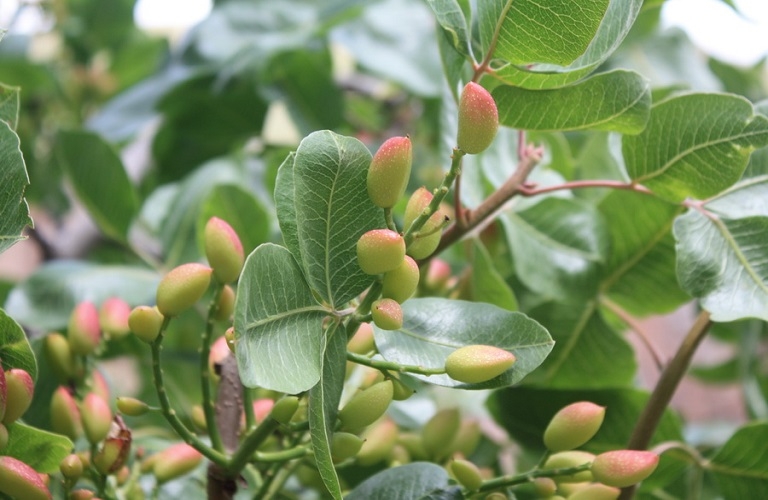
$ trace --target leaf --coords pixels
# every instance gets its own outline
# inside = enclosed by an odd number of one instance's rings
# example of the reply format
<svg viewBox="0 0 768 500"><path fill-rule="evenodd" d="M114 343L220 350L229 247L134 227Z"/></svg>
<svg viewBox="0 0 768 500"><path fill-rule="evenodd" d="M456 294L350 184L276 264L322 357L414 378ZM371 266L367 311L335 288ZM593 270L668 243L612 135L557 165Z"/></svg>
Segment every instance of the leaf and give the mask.
<svg viewBox="0 0 768 500"><path fill-rule="evenodd" d="M337 322L323 334L327 344L324 349L320 380L309 392L308 418L315 463L325 486L334 498L342 499L341 487L331 455L331 445L333 432L338 412L338 407L344 385L344 381L346 365L346 335Z"/></svg>
<svg viewBox="0 0 768 500"><path fill-rule="evenodd" d="M473 247L473 255L471 281L472 297L475 302L486 302L510 311L517 311L518 305L514 293L494 266L492 258L485 247L479 240L475 240Z"/></svg>
<svg viewBox="0 0 768 500"><path fill-rule="evenodd" d="M33 380L37 380L37 363L31 347L23 330L19 324L6 314L4 310L0 309L0 361L2 361L0 368L6 371L12 368L19 368L24 370L29 373Z"/></svg>
<svg viewBox="0 0 768 500"><path fill-rule="evenodd" d="M44 264L24 282L14 288L7 299L5 306L6 312L24 326L44 330L54 330L66 327L72 311L77 303L88 299L98 305L107 298L114 296L121 297L132 305L151 304L155 302L155 291L160 278L155 271L136 267L94 264L80 261L69 261L59 260Z"/></svg>
<svg viewBox="0 0 768 500"><path fill-rule="evenodd" d="M40 473L53 473L58 471L60 462L74 450L74 445L67 437L31 427L18 421L8 426L9 442L3 450L3 455L11 456L24 462Z"/></svg>
<svg viewBox="0 0 768 500"><path fill-rule="evenodd" d="M0 163L3 167L0 171L0 253L5 251L18 241L24 238L22 232L26 226L32 226L32 221L27 203L24 199L24 193L29 181L23 157L20 148L19 138L12 130L7 122L0 120Z"/></svg>
<svg viewBox="0 0 768 500"><path fill-rule="evenodd" d="M303 262L299 243L298 230L298 223L296 217L296 208L295 204L298 197L295 190L294 172L295 152L290 152L278 169L275 184L274 196L275 200L276 213L285 246L291 253L298 262Z"/></svg>
<svg viewBox="0 0 768 500"><path fill-rule="evenodd" d="M266 210L252 194L238 185L230 184L215 185L203 203L198 217L196 230L200 252L204 254L204 229L206 224L211 217L218 217L230 224L238 235L242 243L245 255L249 254L259 245L268 241L270 236L270 218Z"/></svg>
<svg viewBox="0 0 768 500"><path fill-rule="evenodd" d="M289 252L283 247L268 243L259 246L248 257L239 281L235 309L236 356L243 384L248 387L261 387L289 394L293 394L308 390L319 382L322 370L323 338L322 322L327 313L316 301L302 274L301 270Z"/></svg>
<svg viewBox="0 0 768 500"><path fill-rule="evenodd" d="M637 367L633 348L621 335L610 327L597 309L595 300L585 303L574 304L558 302L545 304L532 310L530 315L552 333L555 347L539 369L532 374L527 382L545 385L552 388L567 389L587 388L591 389L624 387L631 386Z"/></svg>
<svg viewBox="0 0 768 500"><path fill-rule="evenodd" d="M587 450L596 453L625 447L633 430L637 416L645 407L649 397L648 393L635 389L563 390L523 386L505 389L493 392L487 401L487 405L493 417L510 435L518 444L531 449L543 449L542 435L552 416L564 406L579 401L589 401L606 407L604 423L594 438L583 447ZM682 427L680 421L668 409L663 415L659 426L651 443L682 439Z"/></svg>
<svg viewBox="0 0 768 500"><path fill-rule="evenodd" d="M371 159L370 153L358 139L341 136L329 131L320 131L307 136L300 144L295 157L293 170L295 218L298 222L297 233L300 256L304 274L310 287L334 308L342 308L344 304L364 291L374 279L363 272L357 262L356 244L361 235L370 230L384 227L383 210L372 204L367 192L366 178Z"/></svg>
<svg viewBox="0 0 768 500"><path fill-rule="evenodd" d="M647 128L641 134L623 138L622 150L628 173L633 180L644 185L662 197L677 202L689 197L704 199L714 195L734 184L742 176L752 150L768 145L768 117L759 114L755 115L751 104L744 98L732 95L692 93L671 97L653 106Z"/></svg>
<svg viewBox="0 0 768 500"><path fill-rule="evenodd" d="M389 468L370 477L355 488L345 499L350 500L409 500L420 499L426 496L436 489L447 488L450 480L445 469L435 464L423 462L415 462L398 467Z"/></svg>
<svg viewBox="0 0 768 500"><path fill-rule="evenodd" d="M402 328L395 331L387 331L374 327L374 334L377 347L384 359L406 365L415 365L435 369L443 368L447 357L458 348L468 345L491 345L514 353L517 359L514 365L503 374L489 381L478 384L466 384L452 379L446 375L410 375L432 384L465 389L485 389L509 386L517 383L542 363L551 350L553 343L547 331L537 322L518 312L510 312L489 304L434 298L408 299L402 306L404 319Z"/></svg>
<svg viewBox="0 0 768 500"><path fill-rule="evenodd" d="M484 50L491 46L493 37L498 33L498 38L493 57L503 59L513 64L523 66L536 63L549 63L564 66L572 63L583 54L596 34L609 5L609 0L593 0L578 2L563 0L497 0L479 3L478 16L481 40Z"/></svg>
<svg viewBox="0 0 768 500"><path fill-rule="evenodd" d="M723 322L752 317L768 321L768 248L765 243L768 232L768 206L758 192L764 191L766 179L755 184L750 183L743 189L736 189L701 210L692 209L675 221L674 232L677 243L678 264L677 268L678 278L683 289L693 296L700 299L702 307L711 313L712 320Z"/></svg>
<svg viewBox="0 0 768 500"><path fill-rule="evenodd" d="M18 87L0 84L0 121L5 121L12 130L16 130L18 123L18 118L20 102L20 88Z"/></svg>
<svg viewBox="0 0 768 500"><path fill-rule="evenodd" d="M643 4L643 0L610 0L609 5L595 36L590 43L585 52L568 65L564 66L549 64L532 64L520 66L512 64L508 64L500 68L494 73L495 77L508 84L525 88L540 89L564 86L585 77L599 67L621 44L629 32L634 23Z"/></svg>
<svg viewBox="0 0 768 500"><path fill-rule="evenodd" d="M517 277L530 289L545 296L563 298L576 290L581 294L588 294L590 290L596 290L600 266L607 252L607 238L601 216L591 205L574 199L548 198L520 212L506 212L500 219L505 229L512 254Z"/></svg>
<svg viewBox="0 0 768 500"><path fill-rule="evenodd" d="M519 129L545 131L590 129L616 131L628 134L636 134L642 131L648 120L651 103L650 88L648 82L637 73L621 70L616 70L600 74L565 87L546 90L532 90L506 85L497 87L492 91L499 110L499 124Z"/></svg>
<svg viewBox="0 0 768 500"><path fill-rule="evenodd" d="M611 247L601 280L600 289L602 293L632 314L640 316L670 312L689 300L689 296L680 288L675 271L676 257L671 229L674 219L680 212L682 208L646 194L621 191L613 191L600 202L599 209L605 219Z"/></svg>
<svg viewBox="0 0 768 500"><path fill-rule="evenodd" d="M764 422L754 422L744 426L736 432L707 464L706 470L711 474L721 494L725 500L738 500L746 498L760 498L768 488L768 449L763 445L768 439L768 425Z"/></svg>
<svg viewBox="0 0 768 500"><path fill-rule="evenodd" d="M138 196L129 178L117 153L100 137L93 132L71 130L59 132L55 147L55 156L69 177L78 197L101 230L107 235L119 241L126 242L129 228L139 209Z"/></svg>
<svg viewBox="0 0 768 500"><path fill-rule="evenodd" d="M427 0L427 3L432 10L439 25L441 26L443 34L450 44L457 52L463 56L470 57L469 38L467 23L464 13L456 0Z"/></svg>

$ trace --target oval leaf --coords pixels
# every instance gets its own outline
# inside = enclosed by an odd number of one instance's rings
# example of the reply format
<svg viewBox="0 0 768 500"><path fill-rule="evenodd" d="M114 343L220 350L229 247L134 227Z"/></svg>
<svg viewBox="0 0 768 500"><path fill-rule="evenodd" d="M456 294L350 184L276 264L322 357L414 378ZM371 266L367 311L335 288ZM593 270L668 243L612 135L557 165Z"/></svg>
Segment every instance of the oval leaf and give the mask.
<svg viewBox="0 0 768 500"><path fill-rule="evenodd" d="M755 113L751 103L744 98L736 95L692 93L669 98L653 106L648 126L641 134L622 138L622 150L628 174L635 182L643 184L659 195L672 201L681 201L688 197L705 199L722 191L738 181L745 169L751 152L756 148L768 145L768 117Z"/></svg>
<svg viewBox="0 0 768 500"><path fill-rule="evenodd" d="M369 478L358 486L347 496L347 500L407 500L420 499L427 495L434 490L446 488L449 482L449 478L445 469L435 464L423 462L416 462L402 466L387 469Z"/></svg>
<svg viewBox="0 0 768 500"><path fill-rule="evenodd" d="M385 227L383 211L372 203L367 192L366 178L372 155L361 142L353 138L341 136L329 131L322 131L311 134L302 141L295 155L293 171L295 217L298 222L297 237L302 267L308 283L321 297L335 308L342 308L344 304L364 291L374 279L362 271L357 261L356 244L362 234L372 229Z"/></svg>
<svg viewBox="0 0 768 500"><path fill-rule="evenodd" d="M0 254L19 240L23 239L22 232L26 226L32 226L32 220L29 214L29 209L24 197L24 193L29 181L23 157L20 148L19 138L7 122L0 120L0 163L3 167L0 171L0 216Z"/></svg>
<svg viewBox="0 0 768 500"><path fill-rule="evenodd" d="M2 364L0 368L6 371L12 368L19 368L25 370L35 381L37 378L37 363L33 351L23 330L16 322L0 308L0 360Z"/></svg>
<svg viewBox="0 0 768 500"><path fill-rule="evenodd" d="M494 89L493 94L498 106L500 124L519 129L543 131L588 129L616 131L628 134L636 134L642 131L648 119L651 102L649 83L638 74L630 71L617 70L597 75L569 86L556 89L542 90L530 90L512 86L499 86Z"/></svg>
<svg viewBox="0 0 768 500"><path fill-rule="evenodd" d="M552 349L553 342L548 332L537 322L518 312L510 312L490 304L433 298L409 299L402 306L404 318L403 327L396 331L386 331L375 327L374 332L377 349L386 360L406 365L416 365L434 369L443 369L447 357L458 348L469 345L489 345L504 349L516 355L517 361L508 371L489 381L478 384L466 384L452 379L447 375L412 375L426 382L438 385L468 389L484 389L509 386L518 382L542 363Z"/></svg>
<svg viewBox="0 0 768 500"><path fill-rule="evenodd" d="M711 473L721 493L726 500L738 500L746 498L759 498L768 488L768 449L764 445L768 440L768 424L760 422L746 425L737 431L708 463L707 471Z"/></svg>
<svg viewBox="0 0 768 500"><path fill-rule="evenodd" d="M263 244L251 253L247 259L239 281L235 309L235 330L237 346L236 353L240 375L244 385L248 387L261 387L290 394L294 394L310 389L320 380L324 345L322 323L327 311L318 304L306 282L299 267L288 250L275 244Z"/></svg>
<svg viewBox="0 0 768 500"><path fill-rule="evenodd" d="M67 437L31 427L17 421L8 428L9 434L9 443L3 450L3 455L11 456L24 462L40 473L53 473L58 471L60 462L73 451L74 445Z"/></svg>

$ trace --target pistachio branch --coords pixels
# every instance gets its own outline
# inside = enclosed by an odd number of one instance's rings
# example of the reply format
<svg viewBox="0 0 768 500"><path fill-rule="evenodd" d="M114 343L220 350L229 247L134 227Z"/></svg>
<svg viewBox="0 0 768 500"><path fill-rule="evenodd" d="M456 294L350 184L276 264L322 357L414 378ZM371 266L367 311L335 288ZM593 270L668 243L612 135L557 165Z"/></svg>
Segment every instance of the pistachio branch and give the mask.
<svg viewBox="0 0 768 500"><path fill-rule="evenodd" d="M347 351L347 359L353 362L380 370L385 371L392 371L400 373L404 372L413 373L424 375L436 375L445 374L445 368L427 368L422 366L410 365L403 365L398 363L374 359Z"/></svg>
<svg viewBox="0 0 768 500"><path fill-rule="evenodd" d="M214 325L214 315L218 307L218 302L224 285L217 285L214 288L207 314L206 325L201 338L200 359L199 367L202 398L202 405L205 417L207 429L213 448L222 452L224 448L219 430L216 424L215 411L215 403L212 395L210 381L210 371L208 367L208 361L210 354L212 332Z"/></svg>
<svg viewBox="0 0 768 500"><path fill-rule="evenodd" d="M586 463L581 465L567 468L545 469L536 469L520 474L510 475L497 477L483 482L481 486L477 491L480 492L485 492L503 488L532 482L535 478L546 477L553 478L561 476L569 476L591 469L591 463Z"/></svg>

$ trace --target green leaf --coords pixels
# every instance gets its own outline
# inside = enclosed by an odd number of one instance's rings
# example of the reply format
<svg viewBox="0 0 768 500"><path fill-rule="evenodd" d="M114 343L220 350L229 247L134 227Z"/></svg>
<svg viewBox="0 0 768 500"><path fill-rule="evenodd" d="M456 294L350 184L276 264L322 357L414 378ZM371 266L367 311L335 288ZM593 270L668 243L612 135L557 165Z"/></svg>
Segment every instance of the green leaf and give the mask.
<svg viewBox="0 0 768 500"><path fill-rule="evenodd" d="M58 471L60 462L74 450L74 445L67 437L31 427L17 421L8 427L9 435L9 443L3 450L3 455L10 456L22 461L40 473L53 473Z"/></svg>
<svg viewBox="0 0 768 500"><path fill-rule="evenodd" d="M23 157L20 148L19 138L6 121L0 120L0 163L3 167L0 171L0 254L19 240L23 239L22 232L26 226L32 226L32 220L29 214L29 209L24 197L24 193L29 181Z"/></svg>
<svg viewBox="0 0 768 500"><path fill-rule="evenodd" d="M736 432L707 464L706 470L711 474L721 494L725 500L738 500L748 498L760 498L768 488L768 449L764 445L768 439L768 425L764 422L754 422L744 426Z"/></svg>
<svg viewBox="0 0 768 500"><path fill-rule="evenodd" d="M692 209L675 221L674 234L677 240L678 267L677 274L682 287L691 295L701 300L702 307L710 312L714 321L729 321L751 317L768 320L768 248L765 243L768 232L768 206L765 195L768 191L768 177L746 180L721 196L704 205L701 210Z"/></svg>
<svg viewBox="0 0 768 500"><path fill-rule="evenodd" d="M621 70L609 71L565 87L546 90L531 90L507 85L496 87L493 92L499 111L499 124L519 129L545 131L590 129L616 131L628 134L636 134L642 131L648 120L651 103L650 89L647 81L637 73Z"/></svg>
<svg viewBox="0 0 768 500"><path fill-rule="evenodd" d="M289 394L293 394L308 390L318 383L321 377L324 336L322 322L328 312L318 304L306 282L298 265L286 249L277 245L267 243L256 248L247 259L239 282L235 308L235 329L238 348L236 352L239 369L243 384L248 387L261 387Z"/></svg>
<svg viewBox="0 0 768 500"><path fill-rule="evenodd" d="M0 121L6 121L12 130L16 130L18 123L20 96L20 88L18 87L4 85L0 83Z"/></svg>
<svg viewBox="0 0 768 500"><path fill-rule="evenodd" d="M588 388L613 388L631 386L637 367L634 351L628 342L608 325L598 310L595 300L583 304L553 303L544 304L532 310L531 315L552 333L555 347L539 369L530 376L528 382L539 384L544 384L548 387L565 389Z"/></svg>
<svg viewBox="0 0 768 500"><path fill-rule="evenodd" d="M216 185L210 192L202 205L198 216L196 233L200 252L204 254L204 243L203 239L205 225L211 217L218 217L230 224L238 235L242 243L245 255L249 254L259 245L268 241L270 236L270 216L258 200L248 191L237 185L231 184Z"/></svg>
<svg viewBox="0 0 768 500"><path fill-rule="evenodd" d="M742 366L745 363L735 357L717 364L709 365L697 365L692 367L690 371L690 375L707 384L721 384L738 383L742 377L744 370Z"/></svg>
<svg viewBox="0 0 768 500"><path fill-rule="evenodd" d="M610 249L600 286L602 293L632 314L640 316L670 312L689 300L689 296L679 287L675 270L676 257L671 229L674 219L681 211L680 207L645 194L623 191L613 191L600 202L599 209L605 219L610 240Z"/></svg>
<svg viewBox="0 0 768 500"><path fill-rule="evenodd" d="M566 66L562 66L551 64L536 64L520 66L508 64L498 69L493 75L505 83L525 88L535 88L540 89L558 87L572 83L586 76L596 69L618 48L629 32L634 23L643 4L643 0L611 0L596 34L583 54Z"/></svg>
<svg viewBox="0 0 768 500"><path fill-rule="evenodd" d="M46 263L24 282L13 289L5 304L6 311L24 326L45 330L55 330L65 327L76 304L85 300L89 300L97 304L112 296L120 297L133 305L154 303L159 276L155 271L136 267L103 265L77 261L60 261Z"/></svg>
<svg viewBox="0 0 768 500"><path fill-rule="evenodd" d="M411 375L426 382L438 385L466 389L485 389L509 386L517 383L542 363L551 350L553 343L548 333L540 324L521 313L506 311L490 304L433 298L420 298L407 300L402 306L404 319L402 328L395 331L387 331L374 327L375 342L380 353L386 360L406 365L416 365L434 369L443 369L447 357L458 348L468 345L491 345L511 352L518 358L514 365L503 374L489 381L478 384L466 384L452 379L446 375Z"/></svg>
<svg viewBox="0 0 768 500"><path fill-rule="evenodd" d="M37 363L34 354L23 329L14 319L7 315L4 310L0 309L0 361L2 361L0 368L6 371L12 368L19 368L24 370L29 373L33 380L37 380Z"/></svg>
<svg viewBox="0 0 768 500"><path fill-rule="evenodd" d="M490 303L503 309L511 311L516 311L518 307L517 301L513 291L496 269L492 259L486 248L479 240L475 240L473 247L473 252L471 282L472 297L474 301Z"/></svg>
<svg viewBox="0 0 768 500"><path fill-rule="evenodd" d="M545 429L554 414L566 405L580 401L589 401L606 407L604 422L597 434L583 447L587 450L596 453L625 447L633 430L637 417L646 406L649 396L646 392L634 389L562 390L524 386L505 389L493 392L486 403L492 416L507 431L514 440L524 447L534 449L543 449L542 437ZM651 443L682 439L682 430L680 422L668 409L664 413L659 426Z"/></svg>
<svg viewBox="0 0 768 500"><path fill-rule="evenodd" d="M294 199L295 215L288 215L289 219L295 218L298 222L297 237L302 267L309 286L334 308L339 308L365 290L374 279L363 272L357 262L356 244L361 235L370 230L385 227L383 211L372 203L367 192L366 178L372 155L359 140L353 138L341 136L329 131L322 131L311 134L302 141L296 153L293 167ZM291 208L285 203L280 206Z"/></svg>
<svg viewBox="0 0 768 500"><path fill-rule="evenodd" d="M493 56L520 66L538 63L550 63L564 66L572 63L585 52L596 34L609 5L609 0L592 0L577 2L566 0L495 0L479 3L478 15L481 41L485 51L491 45L494 37L498 33L497 43Z"/></svg>
<svg viewBox="0 0 768 500"><path fill-rule="evenodd" d="M446 470L438 465L424 462L416 462L399 467L389 468L369 478L359 485L347 496L347 500L407 500L422 499L434 490L447 488L449 480Z"/></svg>
<svg viewBox="0 0 768 500"><path fill-rule="evenodd" d="M331 456L331 441L338 411L338 407L344 385L344 381L346 365L346 335L338 323L334 323L325 333L324 338L327 343L324 350L320 381L309 391L309 398L308 415L312 445L316 465L325 486L335 499L341 499L342 495L340 483Z"/></svg>
<svg viewBox="0 0 768 500"><path fill-rule="evenodd" d="M641 134L623 138L622 148L627 170L633 180L644 185L662 197L677 202L689 197L704 199L714 195L734 184L741 176L747 164L751 152L756 148L768 145L768 117L759 114L755 115L751 104L745 99L735 95L693 93L671 97L653 106L648 126Z"/></svg>
<svg viewBox="0 0 768 500"><path fill-rule="evenodd" d="M56 158L68 175L79 198L102 231L109 236L123 242L127 241L128 230L139 208L138 196L128 176L118 155L109 144L96 134L90 131L61 131L57 138L55 149Z"/></svg>
<svg viewBox="0 0 768 500"><path fill-rule="evenodd" d="M275 200L276 213L285 246L291 253L298 262L303 262L299 243L298 230L298 223L296 217L296 208L295 204L298 197L295 190L294 172L295 152L290 152L278 169L275 184L274 196Z"/></svg>
<svg viewBox="0 0 768 500"><path fill-rule="evenodd" d="M533 206L519 212L506 212L500 219L505 229L512 254L517 277L530 289L545 296L563 298L575 290L584 295L596 289L600 266L607 252L607 239L602 218L594 207L576 199L547 198Z"/></svg>
<svg viewBox="0 0 768 500"><path fill-rule="evenodd" d="M469 46L469 37L467 23L465 16L457 0L427 0L427 3L432 10L439 25L441 26L443 34L450 45L460 54L467 57L471 56Z"/></svg>

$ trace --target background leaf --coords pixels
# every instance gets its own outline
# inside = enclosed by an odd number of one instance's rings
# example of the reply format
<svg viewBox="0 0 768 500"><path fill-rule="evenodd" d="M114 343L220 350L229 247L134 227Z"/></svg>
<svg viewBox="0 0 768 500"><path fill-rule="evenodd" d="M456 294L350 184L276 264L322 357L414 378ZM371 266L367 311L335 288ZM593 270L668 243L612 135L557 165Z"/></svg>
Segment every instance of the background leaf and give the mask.
<svg viewBox="0 0 768 500"><path fill-rule="evenodd" d="M37 363L32 349L22 328L9 316L0 308L0 361L2 361L0 368L6 371L12 368L19 368L24 370L29 373L33 380L37 380Z"/></svg>
<svg viewBox="0 0 768 500"><path fill-rule="evenodd" d="M446 375L412 375L426 382L438 385L468 389L484 389L508 386L516 383L541 364L552 348L553 343L547 331L537 322L518 312L509 312L489 304L434 298L408 299L402 306L404 318L403 327L395 331L387 331L374 327L376 345L380 353L386 360L408 365L416 365L428 368L443 368L447 357L458 348L468 345L492 345L514 353L517 359L514 365L503 374L489 381L478 384L466 384L452 379Z"/></svg>
<svg viewBox="0 0 768 500"><path fill-rule="evenodd" d="M494 265L493 260L484 245L479 240L475 240L473 245L472 264L471 285L472 299L477 302L482 302L489 303L510 311L514 311L518 309L517 301L513 291L496 269Z"/></svg>
<svg viewBox="0 0 768 500"><path fill-rule="evenodd" d="M363 272L357 262L356 244L362 234L372 229L385 227L383 210L373 205L368 195L366 181L371 154L360 141L328 131L321 131L309 135L301 143L296 153L293 170L295 218L298 222L297 233L301 262L308 285L334 308L342 308L344 304L364 291L372 282L373 278Z"/></svg>
<svg viewBox="0 0 768 500"><path fill-rule="evenodd" d="M544 131L588 129L618 131L627 134L635 134L642 131L648 119L651 102L650 89L648 84L642 76L631 71L617 70L597 75L565 87L546 90L530 90L518 87L505 85L496 87L493 92L499 111L499 124L519 129Z"/></svg>
<svg viewBox="0 0 768 500"><path fill-rule="evenodd" d="M20 95L20 88L11 86L4 85L0 83L0 120L7 122L10 128L14 130L17 128L18 122Z"/></svg>
<svg viewBox="0 0 768 500"><path fill-rule="evenodd" d="M74 445L67 437L31 427L17 421L8 427L9 439L7 446L3 450L3 455L11 456L24 462L40 473L53 473L58 472L60 462L74 450Z"/></svg>
<svg viewBox="0 0 768 500"><path fill-rule="evenodd" d="M438 23L441 27L446 40L458 53L464 56L470 56L469 37L467 23L464 13L456 0L426 0L432 10Z"/></svg>
<svg viewBox="0 0 768 500"><path fill-rule="evenodd" d="M344 385L344 381L346 365L346 347L347 339L343 328L337 322L324 333L325 347L323 351L322 373L320 381L310 390L309 397L308 416L313 450L315 462L324 484L333 497L341 499L342 495L338 477L331 455L331 442L338 411L339 403Z"/></svg>
<svg viewBox="0 0 768 500"><path fill-rule="evenodd" d="M739 429L726 443L708 463L707 471L711 474L725 500L735 500L747 498L759 498L768 488L768 449L763 445L768 439L768 425L764 422L754 422Z"/></svg>
<svg viewBox="0 0 768 500"><path fill-rule="evenodd" d="M4 165L0 173L0 253L4 251L23 238L21 234L25 226L32 226L32 220L29 214L29 209L24 198L24 193L29 181L19 143L19 139L7 122L0 120L0 165Z"/></svg>
<svg viewBox="0 0 768 500"><path fill-rule="evenodd" d="M55 155L70 179L78 197L101 230L107 235L120 241L127 241L127 235L132 221L139 209L139 202L137 194L127 174L119 157L112 147L95 133L84 131L61 131L56 142Z"/></svg>
<svg viewBox="0 0 768 500"><path fill-rule="evenodd" d="M293 257L285 248L269 243L260 246L247 258L238 286L235 310L235 329L238 346L236 353L241 379L246 387L261 387L286 393L293 394L308 390L320 380L324 345L322 323L327 312L316 301Z"/></svg>
<svg viewBox="0 0 768 500"><path fill-rule="evenodd" d="M644 185L661 196L672 201L681 201L688 197L704 199L714 195L734 184L742 176L751 152L756 148L768 145L768 117L759 114L755 115L751 104L745 99L735 95L692 93L669 98L653 106L647 128L640 135L623 137L622 150L628 173L633 180Z"/></svg>
<svg viewBox="0 0 768 500"><path fill-rule="evenodd" d="M447 487L450 480L445 469L435 464L423 462L415 462L403 466L387 469L369 478L358 486L347 496L347 500L406 500L421 499L434 490Z"/></svg>

